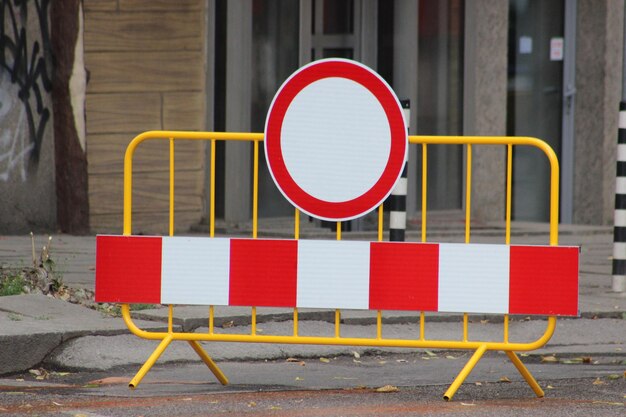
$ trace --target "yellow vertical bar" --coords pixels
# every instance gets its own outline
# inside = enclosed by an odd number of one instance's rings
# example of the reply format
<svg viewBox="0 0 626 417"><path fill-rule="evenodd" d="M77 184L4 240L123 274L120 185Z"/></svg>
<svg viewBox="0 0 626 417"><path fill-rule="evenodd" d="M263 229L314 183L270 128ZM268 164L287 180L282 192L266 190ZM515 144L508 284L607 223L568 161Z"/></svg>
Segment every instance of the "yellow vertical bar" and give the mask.
<svg viewBox="0 0 626 417"><path fill-rule="evenodd" d="M422 220L421 241L426 242L427 213L427 145L423 143L422 148L422 193Z"/></svg>
<svg viewBox="0 0 626 417"><path fill-rule="evenodd" d="M509 316L510 315L506 314L504 316L504 322L503 339L504 343L508 343L509 341Z"/></svg>
<svg viewBox="0 0 626 417"><path fill-rule="evenodd" d="M341 240L341 235L342 231L341 230L342 226L342 222L338 221L336 225L337 228L336 233L336 238L337 240Z"/></svg>
<svg viewBox="0 0 626 417"><path fill-rule="evenodd" d="M382 339L382 312L381 310L377 310L377 339Z"/></svg>
<svg viewBox="0 0 626 417"><path fill-rule="evenodd" d="M294 220L294 239L297 240L299 239L300 227L300 212L296 207L295 211Z"/></svg>
<svg viewBox="0 0 626 417"><path fill-rule="evenodd" d="M211 145L210 168L210 195L209 202L210 206L209 209L210 233L210 237L214 237L215 231L215 175L216 153L216 140L211 138Z"/></svg>
<svg viewBox="0 0 626 417"><path fill-rule="evenodd" d="M211 305L209 307L209 334L214 334L214 307L215 306Z"/></svg>
<svg viewBox="0 0 626 417"><path fill-rule="evenodd" d="M505 231L505 243L510 245L511 231L511 224L512 202L512 154L513 148L512 144L507 144L507 166L506 189L506 200Z"/></svg>
<svg viewBox="0 0 626 417"><path fill-rule="evenodd" d="M174 235L174 186L175 182L174 175L175 166L174 155L174 138L169 138L170 161L169 168L170 172L169 203L169 235L172 236Z"/></svg>
<svg viewBox="0 0 626 417"><path fill-rule="evenodd" d="M338 338L340 337L340 326L341 314L339 309L336 309L335 312L335 337Z"/></svg>
<svg viewBox="0 0 626 417"><path fill-rule="evenodd" d="M253 208L252 206L253 214L253 238L257 238L258 228L258 168L259 150L259 146L258 141L254 141L254 145L253 180Z"/></svg>
<svg viewBox="0 0 626 417"><path fill-rule="evenodd" d="M172 333L173 331L173 305L169 304L171 305L168 305L168 333Z"/></svg>
<svg viewBox="0 0 626 417"><path fill-rule="evenodd" d="M293 312L293 336L297 337L299 332L299 326L298 311L297 307L294 307Z"/></svg>
<svg viewBox="0 0 626 417"><path fill-rule="evenodd" d="M252 335L256 335L257 331L256 327L257 327L256 307L252 307L251 318L251 333Z"/></svg>
<svg viewBox="0 0 626 417"><path fill-rule="evenodd" d="M425 315L424 311L421 311L420 314L420 340L425 340Z"/></svg>
<svg viewBox="0 0 626 417"><path fill-rule="evenodd" d="M465 313L463 315L463 341L466 342L468 341L468 315L469 314Z"/></svg>
<svg viewBox="0 0 626 417"><path fill-rule="evenodd" d="M384 209L383 204L381 204L378 209L378 240L379 242L383 240L383 231L384 213Z"/></svg>
<svg viewBox="0 0 626 417"><path fill-rule="evenodd" d="M470 243L470 234L471 212L471 191L472 169L472 145L468 143L467 148L467 158L466 165L467 163L466 176L466 213L465 236L465 243Z"/></svg>

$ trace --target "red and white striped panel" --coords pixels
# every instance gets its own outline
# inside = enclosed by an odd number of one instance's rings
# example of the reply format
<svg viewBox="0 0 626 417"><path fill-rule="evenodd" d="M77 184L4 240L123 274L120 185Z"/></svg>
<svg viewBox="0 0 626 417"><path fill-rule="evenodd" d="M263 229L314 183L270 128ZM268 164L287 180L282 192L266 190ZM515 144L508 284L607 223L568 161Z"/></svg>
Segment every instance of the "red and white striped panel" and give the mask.
<svg viewBox="0 0 626 417"><path fill-rule="evenodd" d="M96 260L96 302L107 302L290 307L429 311L452 312L564 315L573 316L578 314L578 247L469 244L297 240L122 236L98 236Z"/></svg>

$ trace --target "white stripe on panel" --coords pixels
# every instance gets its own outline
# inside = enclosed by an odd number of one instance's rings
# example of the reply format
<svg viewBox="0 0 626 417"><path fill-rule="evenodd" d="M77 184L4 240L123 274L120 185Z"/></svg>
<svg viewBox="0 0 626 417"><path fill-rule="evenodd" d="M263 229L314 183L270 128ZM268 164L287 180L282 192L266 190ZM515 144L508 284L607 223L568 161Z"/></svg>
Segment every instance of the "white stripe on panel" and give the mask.
<svg viewBox="0 0 626 417"><path fill-rule="evenodd" d="M327 241L301 240L298 242L297 301L297 307L323 308L369 309L369 292L370 242Z"/></svg>
<svg viewBox="0 0 626 417"><path fill-rule="evenodd" d="M438 310L442 312L455 312L508 313L509 299L509 247L505 245L468 244L439 244L439 281Z"/></svg>
<svg viewBox="0 0 626 417"><path fill-rule="evenodd" d="M230 239L181 237L163 237L162 252L162 265L161 298L163 304L228 305L229 299L230 245Z"/></svg>

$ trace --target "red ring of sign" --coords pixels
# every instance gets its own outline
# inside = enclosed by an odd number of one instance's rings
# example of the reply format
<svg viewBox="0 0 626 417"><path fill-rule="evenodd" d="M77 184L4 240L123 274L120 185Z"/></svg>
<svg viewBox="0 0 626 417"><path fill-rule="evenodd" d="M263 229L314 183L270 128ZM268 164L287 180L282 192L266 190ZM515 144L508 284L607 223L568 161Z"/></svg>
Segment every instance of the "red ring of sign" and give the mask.
<svg viewBox="0 0 626 417"><path fill-rule="evenodd" d="M405 162L407 147L407 133L401 108L397 99L387 84L375 73L364 66L345 60L330 59L315 62L302 68L291 76L281 87L274 98L267 117L265 133L265 151L269 168L278 187L293 204L306 213L322 219L335 221L352 219L371 211L388 196L399 177ZM350 79L368 89L380 103L385 112L390 127L391 146L389 158L381 176L371 188L360 196L350 200L339 202L331 202L319 199L309 194L296 183L286 167L281 148L281 132L284 119L290 105L299 92L314 82L329 77Z"/></svg>

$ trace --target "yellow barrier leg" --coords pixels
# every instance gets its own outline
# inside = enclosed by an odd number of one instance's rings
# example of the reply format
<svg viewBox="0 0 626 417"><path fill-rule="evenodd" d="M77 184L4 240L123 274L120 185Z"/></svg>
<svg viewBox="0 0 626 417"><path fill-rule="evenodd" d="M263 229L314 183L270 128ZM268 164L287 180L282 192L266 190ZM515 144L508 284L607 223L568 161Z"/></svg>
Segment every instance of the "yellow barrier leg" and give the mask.
<svg viewBox="0 0 626 417"><path fill-rule="evenodd" d="M487 349L487 345L483 344L478 348L455 379L452 384L445 393L443 398L447 401L450 401L462 383L463 383L474 367L481 358Z"/></svg>
<svg viewBox="0 0 626 417"><path fill-rule="evenodd" d="M154 364L173 339L173 338L170 334L163 339L148 359L140 369L133 379L130 381L129 386L132 389L136 388L146 374L151 368Z"/></svg>
<svg viewBox="0 0 626 417"><path fill-rule="evenodd" d="M515 353L511 351L506 351L506 353L509 358L534 392L540 398L544 397L544 392L535 379L526 367L521 361Z"/></svg>
<svg viewBox="0 0 626 417"><path fill-rule="evenodd" d="M188 342L194 350L200 357L208 367L222 385L228 385L229 382L228 379L221 370L212 359L205 351L200 345L197 341L188 340Z"/></svg>

